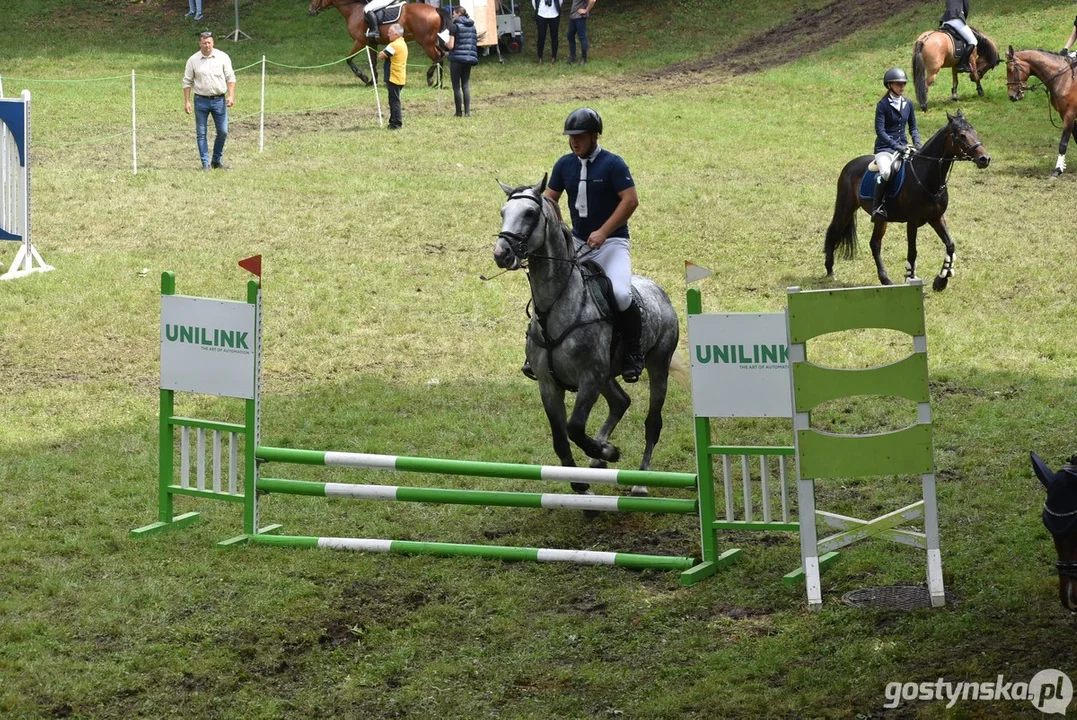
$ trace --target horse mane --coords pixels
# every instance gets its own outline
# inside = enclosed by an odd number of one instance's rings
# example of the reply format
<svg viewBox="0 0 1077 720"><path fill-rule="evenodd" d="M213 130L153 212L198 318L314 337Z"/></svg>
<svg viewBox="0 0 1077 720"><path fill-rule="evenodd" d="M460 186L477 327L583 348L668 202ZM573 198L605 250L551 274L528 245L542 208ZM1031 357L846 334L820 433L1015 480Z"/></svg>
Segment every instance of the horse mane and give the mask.
<svg viewBox="0 0 1077 720"><path fill-rule="evenodd" d="M975 28L970 27L978 43L977 49L978 55L986 60L988 64L986 68L990 69L996 67L1000 61L1000 57L997 45L987 36Z"/></svg>

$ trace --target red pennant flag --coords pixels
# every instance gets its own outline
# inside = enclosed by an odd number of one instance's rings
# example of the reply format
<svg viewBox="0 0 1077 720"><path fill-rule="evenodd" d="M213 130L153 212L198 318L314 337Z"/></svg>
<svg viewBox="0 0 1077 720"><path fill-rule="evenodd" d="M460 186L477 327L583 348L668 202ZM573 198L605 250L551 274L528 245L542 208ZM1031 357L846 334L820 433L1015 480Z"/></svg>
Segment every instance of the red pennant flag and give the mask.
<svg viewBox="0 0 1077 720"><path fill-rule="evenodd" d="M260 279L262 274L261 269L261 263L262 257L260 254L240 260L238 264L240 267L255 275Z"/></svg>

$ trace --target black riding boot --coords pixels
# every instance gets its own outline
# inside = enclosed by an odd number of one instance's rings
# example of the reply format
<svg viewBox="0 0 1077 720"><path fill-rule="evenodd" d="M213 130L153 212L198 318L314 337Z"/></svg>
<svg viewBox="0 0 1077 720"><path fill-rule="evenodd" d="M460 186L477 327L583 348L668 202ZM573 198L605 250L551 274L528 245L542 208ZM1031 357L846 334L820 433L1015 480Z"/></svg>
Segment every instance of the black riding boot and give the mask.
<svg viewBox="0 0 1077 720"><path fill-rule="evenodd" d="M366 24L367 28L367 37L371 40L376 42L379 38L380 34L379 31L379 27L374 17L373 13L365 13Z"/></svg>
<svg viewBox="0 0 1077 720"><path fill-rule="evenodd" d="M958 72L967 73L971 73L970 57L975 48L972 46L967 46L959 63L957 69Z"/></svg>
<svg viewBox="0 0 1077 720"><path fill-rule="evenodd" d="M521 372L529 379L537 381L537 377L534 372L528 360L527 361L526 357L524 362L520 369Z"/></svg>
<svg viewBox="0 0 1077 720"><path fill-rule="evenodd" d="M880 221L885 221L887 217L885 206L885 195L887 187L887 183L880 176L876 180L874 188L872 210L871 214L873 222Z"/></svg>
<svg viewBox="0 0 1077 720"><path fill-rule="evenodd" d="M644 368L644 357L641 347L641 330L642 322L641 313L638 305L634 299L628 308L620 312L619 319L619 328L621 332L624 351L622 370L622 379L629 384L637 382Z"/></svg>

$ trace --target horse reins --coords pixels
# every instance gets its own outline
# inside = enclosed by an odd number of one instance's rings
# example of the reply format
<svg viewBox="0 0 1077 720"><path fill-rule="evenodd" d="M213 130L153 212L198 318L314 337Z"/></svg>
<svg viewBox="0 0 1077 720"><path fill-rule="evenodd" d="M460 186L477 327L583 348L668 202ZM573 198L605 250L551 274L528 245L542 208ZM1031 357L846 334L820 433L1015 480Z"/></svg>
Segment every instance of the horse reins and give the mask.
<svg viewBox="0 0 1077 720"><path fill-rule="evenodd" d="M548 223L543 206L543 196L530 194L526 192L517 192L509 195L509 201L523 199L537 204L538 212L533 222L522 232L503 230L499 232L497 237L506 241L521 261L521 267L527 268L523 261L533 257L555 261L571 263L583 278L584 273L579 263L580 255L573 250L573 257L569 259L533 253L527 246L528 240L537 229L541 221ZM552 351L562 343L569 334L582 327L607 320L606 316L602 315L585 321L580 320L586 305L588 291L585 286L581 294L581 301L574 320L557 338L551 339L546 329L546 317L549 312L540 310L534 300L534 289L532 285L530 305L534 307L534 313L542 332L541 336L535 335L529 327L527 335L550 355L550 371L556 380L556 373L553 366ZM531 274L527 273L529 287L532 283Z"/></svg>
<svg viewBox="0 0 1077 720"><path fill-rule="evenodd" d="M1031 69L1031 64L1020 60L1015 57L1007 59L1007 69L1009 74L1009 67L1012 62L1015 66L1019 61L1029 65L1029 71L1025 81L1007 81L1006 86L1017 86L1017 92L1032 92L1042 88L1049 99L1047 108L1050 122L1057 129L1064 129L1059 125L1055 124L1054 118L1051 112L1052 107L1051 98L1053 94L1050 84L1069 69L1072 79L1077 79L1077 66L1067 58L1066 65L1053 75L1046 79L1037 78L1040 84L1034 86L1027 83L1028 78L1032 76Z"/></svg>
<svg viewBox="0 0 1077 720"><path fill-rule="evenodd" d="M925 192L929 192L927 188L917 173L913 161L916 156L924 159L938 162L940 165L946 161L950 161L950 165L946 170L940 187L938 191L934 193L933 200L937 201L946 190L948 182L948 178L953 166L953 162L964 161L973 161L972 152L979 147L983 146L982 140L968 146L963 145L959 148L962 154L955 157L939 157L916 154L907 160L908 166L918 184Z"/></svg>

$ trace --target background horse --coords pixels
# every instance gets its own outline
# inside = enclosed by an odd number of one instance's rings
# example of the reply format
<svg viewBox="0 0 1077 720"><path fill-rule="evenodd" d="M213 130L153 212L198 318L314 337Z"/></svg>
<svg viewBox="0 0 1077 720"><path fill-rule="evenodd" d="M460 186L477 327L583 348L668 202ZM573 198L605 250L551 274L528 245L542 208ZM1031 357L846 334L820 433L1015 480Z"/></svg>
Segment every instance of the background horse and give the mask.
<svg viewBox="0 0 1077 720"><path fill-rule="evenodd" d="M594 274L581 267L575 242L561 221L555 202L543 197L546 175L538 185L513 188L499 182L508 197L501 210L503 224L493 251L497 266L512 271L527 266L534 312L527 334L527 356L538 379L541 398L552 432L554 449L563 466L575 466L569 439L593 459L591 467L602 467L619 459L620 451L607 440L632 402L615 378L621 373L622 349L612 350L613 322L609 311L596 305L585 276ZM670 370L683 373L684 368L676 354L679 335L678 317L667 294L650 279L634 275L631 282L642 312L641 344L649 377L649 406L645 424L645 448L639 469L648 470L653 450L659 439ZM610 413L594 438L586 434L587 419L600 394L606 399ZM565 390L578 392L571 419L566 419ZM586 484L572 483L576 492L587 492ZM634 487L633 495L647 495L645 487Z"/></svg>
<svg viewBox="0 0 1077 720"><path fill-rule="evenodd" d="M943 67L953 67L953 79L951 99L957 102L958 69L959 60L954 53L954 45L953 40L948 33L938 30L929 30L920 35L914 44L912 60L916 97L921 110L927 111L928 88L933 84L938 73ZM976 84L978 96L983 96L984 92L981 83L983 75L998 64L1000 60L997 44L987 36L970 26L979 44L970 57L970 78Z"/></svg>
<svg viewBox="0 0 1077 720"><path fill-rule="evenodd" d="M447 11L422 3L405 3L402 8L399 23L404 27L404 40L416 40L433 63L426 73L427 85L433 85L440 76L441 61L444 55L438 44L437 33L446 28L449 22ZM310 15L316 15L328 7L336 7L345 19L349 33L355 42L349 55L353 56L368 45L364 13L365 3L360 0L312 0L308 9ZM346 61L356 76L368 86L374 81L367 78L352 56ZM385 45L388 41L386 24L379 27L378 42Z"/></svg>
<svg viewBox="0 0 1077 720"><path fill-rule="evenodd" d="M1056 569L1059 577L1059 593L1061 604L1072 612L1077 612L1077 456L1071 457L1068 464L1055 473L1034 453L1030 453L1033 471L1047 490L1047 498L1043 506L1042 521L1053 538L1057 555Z"/></svg>
<svg viewBox="0 0 1077 720"><path fill-rule="evenodd" d="M1056 165L1050 176L1054 180L1066 169L1065 156L1071 134L1077 131L1077 81L1075 77L1077 70L1069 59L1044 50L1024 50L1015 52L1010 45L1006 53L1008 94L1011 101L1018 101L1022 99L1026 90L1037 89L1026 84L1030 75L1037 76L1048 95L1051 104L1062 119L1062 133L1059 145Z"/></svg>
<svg viewBox="0 0 1077 720"><path fill-rule="evenodd" d="M982 170L988 166L990 157L975 131L959 110L956 116L947 113L948 122L923 145L922 149L906 161L905 181L896 196L888 196L886 202L887 218L875 223L870 244L881 284L892 285L881 259L882 240L889 222L906 222L908 248L905 279L915 278L917 229L926 223L933 228L945 245L945 259L939 274L933 281L934 290L944 290L953 274L955 248L944 219L948 203L947 178L955 160L971 160ZM839 175L836 204L832 221L827 230L824 250L827 275L833 276L834 250L841 246L843 257L852 258L856 245L855 213L858 207L871 214L872 198L860 199L858 191L862 180L874 159L870 154L853 159L844 167ZM898 180L892 174L891 184Z"/></svg>

